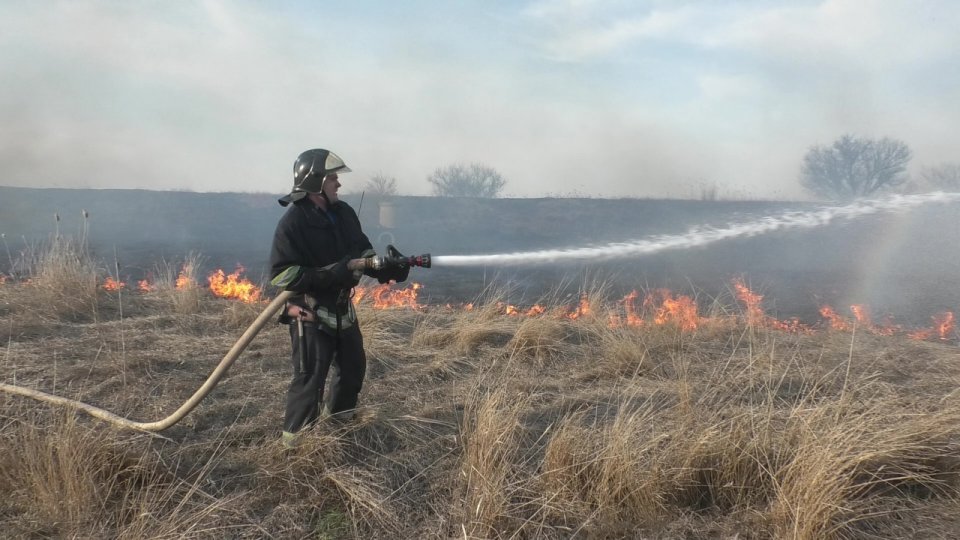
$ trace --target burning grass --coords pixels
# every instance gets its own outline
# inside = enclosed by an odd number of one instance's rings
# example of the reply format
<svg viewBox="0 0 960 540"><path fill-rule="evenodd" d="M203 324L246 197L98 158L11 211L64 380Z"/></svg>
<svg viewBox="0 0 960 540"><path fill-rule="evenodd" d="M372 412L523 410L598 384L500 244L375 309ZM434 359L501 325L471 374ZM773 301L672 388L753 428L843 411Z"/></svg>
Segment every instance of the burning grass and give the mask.
<svg viewBox="0 0 960 540"><path fill-rule="evenodd" d="M504 291L489 291L470 306L425 306L416 301L416 290L367 287L356 299L370 363L358 418L350 424L321 423L308 431L296 452L284 452L278 442L289 360L287 328L269 325L200 408L160 437L116 431L80 414L0 394L0 485L8 495L0 504L0 528L16 536L93 537L487 537L718 537L765 538L953 537L960 534L956 520L960 469L960 350L944 316L933 320L925 341L910 340L908 328L888 333L864 311L834 315L849 326L782 324L763 310L763 298L741 282L732 285L730 298L701 309L697 300L661 290L606 299L600 286L569 306L556 296L522 308L508 303ZM262 304L217 297L179 263L149 290L130 286L110 291L96 270L91 292L96 317L67 314L54 325L26 326L37 284L9 282L0 285L0 324L5 330L4 381L76 397L144 421L168 414L198 387ZM195 282L189 309L173 300L180 276Z"/></svg>

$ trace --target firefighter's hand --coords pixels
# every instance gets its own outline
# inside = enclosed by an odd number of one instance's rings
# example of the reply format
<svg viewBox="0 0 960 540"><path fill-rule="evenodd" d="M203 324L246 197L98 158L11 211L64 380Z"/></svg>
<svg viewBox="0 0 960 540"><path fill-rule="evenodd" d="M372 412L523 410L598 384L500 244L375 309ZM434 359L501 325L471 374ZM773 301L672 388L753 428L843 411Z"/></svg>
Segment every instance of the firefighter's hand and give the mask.
<svg viewBox="0 0 960 540"><path fill-rule="evenodd" d="M316 319L315 314L310 310L294 304L291 304L287 307L286 314L293 319L296 319L302 317L303 322L314 322Z"/></svg>
<svg viewBox="0 0 960 540"><path fill-rule="evenodd" d="M377 278L380 284L387 283L392 280L400 283L406 280L410 271L410 266L407 264L402 264L398 265L391 265L381 270ZM401 260L406 258L392 245L387 245L387 253L390 258L396 260Z"/></svg>

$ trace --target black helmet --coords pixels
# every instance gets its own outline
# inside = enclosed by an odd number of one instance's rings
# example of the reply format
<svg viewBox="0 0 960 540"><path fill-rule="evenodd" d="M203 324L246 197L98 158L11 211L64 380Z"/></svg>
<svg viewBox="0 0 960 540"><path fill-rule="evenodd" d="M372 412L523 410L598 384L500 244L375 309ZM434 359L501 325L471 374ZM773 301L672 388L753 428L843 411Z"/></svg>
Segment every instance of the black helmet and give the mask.
<svg viewBox="0 0 960 540"><path fill-rule="evenodd" d="M342 173L351 171L340 157L333 152L323 149L311 149L300 154L293 165L294 185L292 192L278 201L284 206L303 198L309 193L317 193L322 191L323 183L327 175L334 173Z"/></svg>

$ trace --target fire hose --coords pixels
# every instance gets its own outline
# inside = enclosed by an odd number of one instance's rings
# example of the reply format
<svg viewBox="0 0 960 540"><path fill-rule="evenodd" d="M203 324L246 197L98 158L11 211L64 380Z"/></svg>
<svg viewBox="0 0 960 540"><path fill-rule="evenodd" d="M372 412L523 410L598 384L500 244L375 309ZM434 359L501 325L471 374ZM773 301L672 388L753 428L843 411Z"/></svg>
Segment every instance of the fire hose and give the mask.
<svg viewBox="0 0 960 540"><path fill-rule="evenodd" d="M165 418L150 422L142 422L126 418L109 411L81 401L62 397L37 390L0 382L0 391L32 398L38 400L79 409L94 417L124 428L152 432L162 431L176 424L194 409L217 385L232 365L267 323L283 306L290 297L297 293L291 291L282 291L269 303L226 354L198 390L175 411ZM430 254L405 257L374 256L365 261L365 267L379 269L394 265L431 267Z"/></svg>
<svg viewBox="0 0 960 540"><path fill-rule="evenodd" d="M80 401L53 395L41 391L4 383L0 383L0 390L56 404L77 408L93 416L124 428L155 432L162 431L172 426L181 420L197 406L216 386L231 366L264 326L295 292L283 291L264 309L223 358L200 388L174 412L165 418L151 422L142 422L129 419L106 410Z"/></svg>

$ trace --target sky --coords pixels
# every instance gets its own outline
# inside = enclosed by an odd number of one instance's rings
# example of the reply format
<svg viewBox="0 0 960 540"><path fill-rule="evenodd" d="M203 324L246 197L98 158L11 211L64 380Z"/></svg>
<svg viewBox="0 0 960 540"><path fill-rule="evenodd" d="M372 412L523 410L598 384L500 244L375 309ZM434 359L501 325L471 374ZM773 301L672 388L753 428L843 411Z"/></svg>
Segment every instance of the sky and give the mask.
<svg viewBox="0 0 960 540"><path fill-rule="evenodd" d="M479 163L495 168L507 181L503 196L694 197L711 187L727 198L805 198L799 183L800 161L810 146L829 144L843 134L901 139L913 150L912 170L960 160L960 2L949 0L850 0L794 1L624 0L275 2L236 0L179 1L3 0L0 11L0 186L115 188L286 193L292 187L292 163L302 150L319 147L336 151L354 171L340 177L346 191L358 191L373 174L396 178L400 195L429 195L428 176L442 166Z"/></svg>

